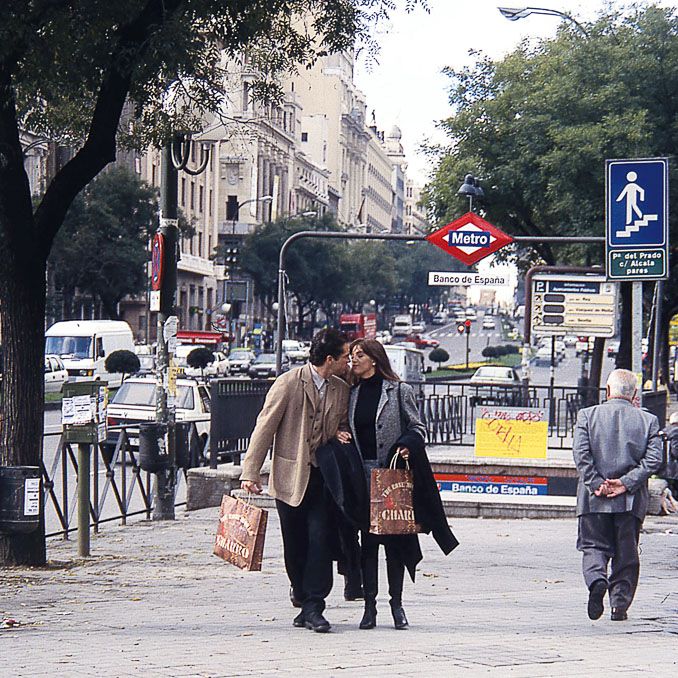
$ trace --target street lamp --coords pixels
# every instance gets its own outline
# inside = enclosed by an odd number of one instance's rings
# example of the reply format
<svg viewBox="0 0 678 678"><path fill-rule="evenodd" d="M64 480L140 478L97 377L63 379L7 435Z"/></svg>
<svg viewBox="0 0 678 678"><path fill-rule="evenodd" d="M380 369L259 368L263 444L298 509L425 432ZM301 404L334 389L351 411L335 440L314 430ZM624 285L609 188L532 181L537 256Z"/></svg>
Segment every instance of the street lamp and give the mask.
<svg viewBox="0 0 678 678"><path fill-rule="evenodd" d="M507 19L511 21L516 21L534 14L550 16L556 16L566 20L573 24L588 38L589 34L583 26L572 16L564 12L555 9L534 7L515 8L507 7L498 7L499 12Z"/></svg>
<svg viewBox="0 0 678 678"><path fill-rule="evenodd" d="M270 203L274 200L272 195L266 195L260 197L249 199L237 204L235 209L233 213L232 226L232 234L235 235L235 231L236 223L238 219L239 212L242 207L248 204L257 202Z"/></svg>
<svg viewBox="0 0 678 678"><path fill-rule="evenodd" d="M479 180L471 174L467 174L462 185L460 187L457 193L458 195L469 198L469 211L473 212L473 201L474 197L479 200L484 197L484 192L479 183Z"/></svg>

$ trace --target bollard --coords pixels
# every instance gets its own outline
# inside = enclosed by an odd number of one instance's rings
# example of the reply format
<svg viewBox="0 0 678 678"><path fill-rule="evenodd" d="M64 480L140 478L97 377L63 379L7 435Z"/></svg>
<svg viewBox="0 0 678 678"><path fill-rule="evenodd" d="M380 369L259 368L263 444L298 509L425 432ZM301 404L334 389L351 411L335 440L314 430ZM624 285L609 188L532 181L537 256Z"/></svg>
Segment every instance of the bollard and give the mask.
<svg viewBox="0 0 678 678"><path fill-rule="evenodd" d="M90 556L89 508L90 510L90 461L91 445L80 443L78 446L78 496L77 501L78 505L77 509L78 519L78 554L82 557Z"/></svg>

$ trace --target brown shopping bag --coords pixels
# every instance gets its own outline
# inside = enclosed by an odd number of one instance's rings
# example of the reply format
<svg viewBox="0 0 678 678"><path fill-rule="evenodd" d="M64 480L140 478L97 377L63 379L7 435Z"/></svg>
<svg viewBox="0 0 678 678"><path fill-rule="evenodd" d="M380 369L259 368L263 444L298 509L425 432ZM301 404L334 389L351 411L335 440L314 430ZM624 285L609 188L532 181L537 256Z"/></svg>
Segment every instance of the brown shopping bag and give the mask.
<svg viewBox="0 0 678 678"><path fill-rule="evenodd" d="M396 464L401 455L395 454L391 460L390 467L384 469L376 468L371 471L370 512L370 533L378 535L399 535L414 534L421 531L415 520L413 505L413 480L412 473L409 469L409 464L406 460L406 469L397 469Z"/></svg>
<svg viewBox="0 0 678 678"><path fill-rule="evenodd" d="M215 540L213 553L228 562L244 570L253 571L260 571L262 562L268 512L246 501L241 500L228 495L224 495L221 502L219 523Z"/></svg>

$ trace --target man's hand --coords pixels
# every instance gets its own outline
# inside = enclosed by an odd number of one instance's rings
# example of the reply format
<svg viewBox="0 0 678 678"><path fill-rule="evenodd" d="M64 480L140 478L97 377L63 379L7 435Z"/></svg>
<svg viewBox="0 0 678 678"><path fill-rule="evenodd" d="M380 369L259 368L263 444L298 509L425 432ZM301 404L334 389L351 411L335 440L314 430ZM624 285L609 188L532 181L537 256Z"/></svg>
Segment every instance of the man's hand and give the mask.
<svg viewBox="0 0 678 678"><path fill-rule="evenodd" d="M251 494L262 494L262 488L261 484L256 482L250 481L241 481L241 489L242 489Z"/></svg>
<svg viewBox="0 0 678 678"><path fill-rule="evenodd" d="M605 483L608 488L606 496L612 498L624 494L627 490L621 480L617 479L606 479Z"/></svg>
<svg viewBox="0 0 678 678"><path fill-rule="evenodd" d="M608 495L609 487L608 489L607 481L604 481L594 492L595 496L600 497L602 496L605 497Z"/></svg>
<svg viewBox="0 0 678 678"><path fill-rule="evenodd" d="M336 437L339 442L343 444L350 443L352 439L350 432L346 431L337 431Z"/></svg>

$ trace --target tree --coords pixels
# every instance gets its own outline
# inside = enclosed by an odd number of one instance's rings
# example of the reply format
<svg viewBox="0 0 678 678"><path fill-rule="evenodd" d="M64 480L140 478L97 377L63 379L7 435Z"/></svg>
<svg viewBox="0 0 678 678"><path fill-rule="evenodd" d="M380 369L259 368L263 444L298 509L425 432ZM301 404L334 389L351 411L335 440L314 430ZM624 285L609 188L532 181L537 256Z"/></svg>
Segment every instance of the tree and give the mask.
<svg viewBox="0 0 678 678"><path fill-rule="evenodd" d="M69 208L80 191L115 157L118 145L141 148L169 141L173 130L199 129L208 112L218 116L226 83L222 54L232 58L246 50L250 63L263 75L254 89L256 94L279 95L274 73L310 62L319 54L353 48L356 36L373 48L367 29L371 20L387 14L392 3L388 0L120 0L114 3L69 3L39 0L29 3L12 0L0 4L0 256L0 321L5 359L3 384L4 422L0 447L0 465L39 465L43 425L41 368L44 347L45 277L47 259ZM43 196L33 205L19 136L22 129L75 149L72 156L53 176ZM33 534L0 536L0 564L42 564L45 560L44 524Z"/></svg>
<svg viewBox="0 0 678 678"><path fill-rule="evenodd" d="M139 293L146 287L147 281L145 266L148 260L147 245L150 233L157 229L158 201L156 191L125 169L116 168L99 176L77 195L65 218L63 226L56 237L48 261L55 273L55 283L65 298L65 316L70 317L73 294L76 288L101 302L108 318L118 319L118 303L127 295Z"/></svg>
<svg viewBox="0 0 678 678"><path fill-rule="evenodd" d="M489 359L491 358L495 358L499 355L498 350L499 347L491 346L487 346L482 349L481 354L484 357Z"/></svg>
<svg viewBox="0 0 678 678"><path fill-rule="evenodd" d="M204 380L204 369L214 361L215 357L213 352L204 347L197 347L188 354L186 360L189 367L201 370L201 376Z"/></svg>
<svg viewBox="0 0 678 678"><path fill-rule="evenodd" d="M484 215L509 233L521 235L604 235L604 160L608 158L674 156L678 148L678 100L673 94L678 88L678 18L674 9L651 6L603 13L587 28L588 40L565 24L555 39L524 45L496 63L479 54L475 65L460 71L447 70L452 80L449 99L456 113L442 124L450 139L448 147L432 149L438 165L427 191L429 203L439 220L452 219L464 209L456 192L465 172L481 177L485 193ZM552 247L540 244L530 253L517 253L524 268L534 263L603 264L603 251L597 246ZM661 336L667 335L668 318L678 310L678 286L666 286L667 313ZM629 335L624 332L617 366L630 366ZM678 236L678 222L674 219L671 225L673 243ZM671 196L671 211L678 209L678 193ZM677 273L674 244L671 274ZM676 179L676 167L671 167L671 181ZM622 321L630 316L622 312Z"/></svg>
<svg viewBox="0 0 678 678"><path fill-rule="evenodd" d="M438 363L438 369L440 369L442 363L449 361L450 357L448 353L445 349L439 347L432 350L429 355L429 360Z"/></svg>
<svg viewBox="0 0 678 678"><path fill-rule="evenodd" d="M104 364L107 372L112 373L121 373L121 382L123 382L126 374L132 374L140 371L140 361L137 355L131 351L122 349L111 352L107 357Z"/></svg>

